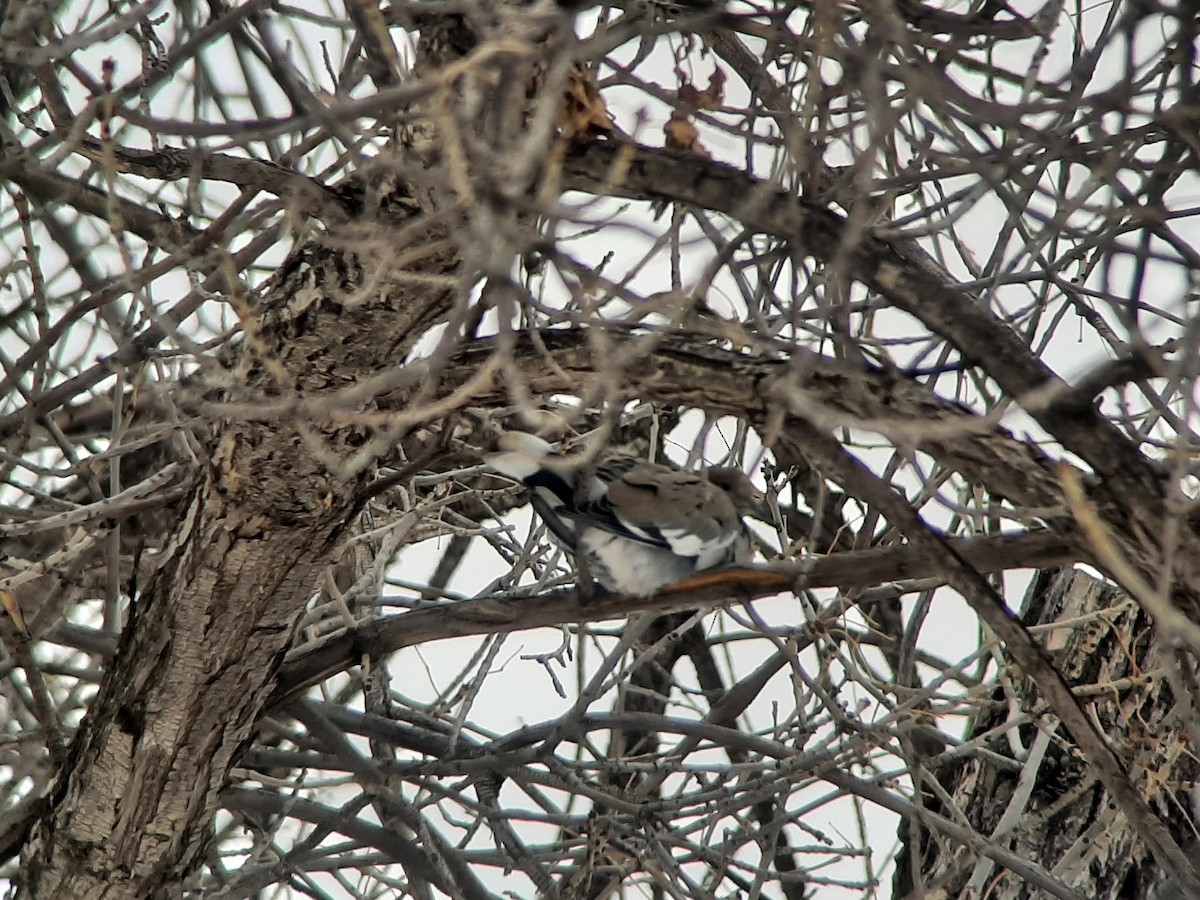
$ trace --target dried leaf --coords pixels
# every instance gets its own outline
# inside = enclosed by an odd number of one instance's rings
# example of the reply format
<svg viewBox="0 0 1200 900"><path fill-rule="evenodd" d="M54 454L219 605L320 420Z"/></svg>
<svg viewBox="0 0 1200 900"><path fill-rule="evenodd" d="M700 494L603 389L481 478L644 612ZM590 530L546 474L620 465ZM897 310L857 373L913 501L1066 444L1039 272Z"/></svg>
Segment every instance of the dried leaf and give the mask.
<svg viewBox="0 0 1200 900"><path fill-rule="evenodd" d="M702 91L692 85L682 70L675 71L681 82L677 92L676 107L664 128L667 149L688 151L707 157L708 153L698 139L700 133L690 118L699 109L714 110L722 107L724 96L724 87L727 77L721 68L716 67L709 80L708 87Z"/></svg>
<svg viewBox="0 0 1200 900"><path fill-rule="evenodd" d="M723 105L724 95L724 86L728 77L718 65L710 77L707 89L697 94L699 108L710 110L717 110Z"/></svg>
<svg viewBox="0 0 1200 900"><path fill-rule="evenodd" d="M24 635L29 635L19 607L14 596L9 591L0 589L0 605L8 615L18 632Z"/></svg>
<svg viewBox="0 0 1200 900"><path fill-rule="evenodd" d="M677 108L682 108L692 110L699 108L701 95L698 89L693 86L690 82L684 81L679 88L677 92L677 100L676 104Z"/></svg>
<svg viewBox="0 0 1200 900"><path fill-rule="evenodd" d="M724 100L724 87L728 77L720 67L716 67L709 80L707 88L702 91L692 85L682 70L675 71L680 80L680 86L677 90L676 108L693 112L699 109L714 110L721 108Z"/></svg>
<svg viewBox="0 0 1200 900"><path fill-rule="evenodd" d="M583 64L577 63L570 72L564 95L564 101L558 116L557 123L568 136L593 138L610 135L613 130L613 124L590 72Z"/></svg>
<svg viewBox="0 0 1200 900"><path fill-rule="evenodd" d="M698 130L683 111L677 109L671 116L664 128L667 149L687 151L708 157L707 152L698 140L699 134Z"/></svg>

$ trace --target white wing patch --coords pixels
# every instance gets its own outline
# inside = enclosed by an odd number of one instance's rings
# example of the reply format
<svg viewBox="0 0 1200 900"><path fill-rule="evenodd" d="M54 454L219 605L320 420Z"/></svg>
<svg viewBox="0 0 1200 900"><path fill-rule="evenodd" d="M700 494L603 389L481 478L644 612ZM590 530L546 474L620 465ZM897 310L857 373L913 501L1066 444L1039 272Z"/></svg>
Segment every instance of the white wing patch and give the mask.
<svg viewBox="0 0 1200 900"><path fill-rule="evenodd" d="M536 506L558 543L587 560L592 575L608 590L643 596L708 569L749 562L752 554L749 534L740 517L734 489L727 486L728 474L716 469L706 473L689 473L616 454L593 467L577 466L546 442L532 435L504 434L498 442L498 452L485 457L491 468L523 482L537 494Z"/></svg>

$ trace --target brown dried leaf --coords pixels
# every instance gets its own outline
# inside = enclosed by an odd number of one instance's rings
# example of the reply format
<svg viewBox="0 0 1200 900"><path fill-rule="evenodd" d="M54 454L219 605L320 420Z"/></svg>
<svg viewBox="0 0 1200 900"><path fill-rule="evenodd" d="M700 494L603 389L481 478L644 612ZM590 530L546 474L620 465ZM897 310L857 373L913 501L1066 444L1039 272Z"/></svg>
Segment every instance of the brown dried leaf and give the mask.
<svg viewBox="0 0 1200 900"><path fill-rule="evenodd" d="M19 606L13 594L6 590L0 589L0 605L8 615L19 634L28 635L28 631L26 626Z"/></svg>
<svg viewBox="0 0 1200 900"><path fill-rule="evenodd" d="M698 108L713 110L719 109L723 104L724 94L724 86L728 77L718 65L710 77L707 89L702 92L698 92Z"/></svg>
<svg viewBox="0 0 1200 900"><path fill-rule="evenodd" d="M681 108L692 110L699 108L701 95L698 89L694 87L691 83L685 80L678 89L677 94L677 108Z"/></svg>
<svg viewBox="0 0 1200 900"><path fill-rule="evenodd" d="M699 109L714 110L718 109L722 106L724 98L724 87L728 77L720 67L716 67L705 90L701 91L690 82L683 71L676 69L676 73L680 80L680 86L677 90L676 108L693 112Z"/></svg>
<svg viewBox="0 0 1200 900"><path fill-rule="evenodd" d="M564 95L564 100L558 116L557 123L567 135L591 138L610 135L613 131L613 124L590 72L583 64L578 63L571 69Z"/></svg>
<svg viewBox="0 0 1200 900"><path fill-rule="evenodd" d="M699 134L698 130L683 111L677 109L671 116L664 128L667 149L688 151L703 156L707 157L708 153L698 140Z"/></svg>

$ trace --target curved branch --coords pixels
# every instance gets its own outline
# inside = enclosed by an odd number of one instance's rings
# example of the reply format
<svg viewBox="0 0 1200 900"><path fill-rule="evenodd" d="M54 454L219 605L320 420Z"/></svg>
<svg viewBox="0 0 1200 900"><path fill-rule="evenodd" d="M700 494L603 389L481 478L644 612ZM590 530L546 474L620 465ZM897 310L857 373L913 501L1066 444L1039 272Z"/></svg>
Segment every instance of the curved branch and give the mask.
<svg viewBox="0 0 1200 900"><path fill-rule="evenodd" d="M1052 401L1072 390L1010 328L996 317L980 297L954 284L950 276L913 241L855 225L831 210L812 204L741 170L693 154L598 142L572 147L559 174L565 187L590 193L650 201L686 203L726 213L752 229L792 241L800 250L828 264L848 267L848 274L919 320L950 343L991 377L1049 433L1091 466L1105 483L1102 489L1108 499L1106 512L1119 524L1128 514L1151 528L1161 521L1164 486L1161 472L1119 428L1091 407L1062 409Z"/></svg>
<svg viewBox="0 0 1200 900"><path fill-rule="evenodd" d="M621 373L640 399L700 408L713 413L739 416L768 434L782 425L777 421L780 408L827 431L847 426L880 433L902 447L923 451L993 494L1066 528L1073 527L1053 465L1036 447L1016 440L989 418L980 417L959 403L943 399L927 387L898 372L867 368L793 349L787 358L731 352L714 347L703 337L674 333L630 336L624 340L644 342L634 362ZM524 388L535 394L577 393L608 376L607 348L597 344L588 331L546 330L501 347L499 338L478 341L465 347L441 370L440 394L448 393L477 375L484 362L500 351L509 353ZM504 383L493 383L491 390L476 392L475 401L505 403L511 399ZM410 393L388 398L384 406L409 408Z"/></svg>

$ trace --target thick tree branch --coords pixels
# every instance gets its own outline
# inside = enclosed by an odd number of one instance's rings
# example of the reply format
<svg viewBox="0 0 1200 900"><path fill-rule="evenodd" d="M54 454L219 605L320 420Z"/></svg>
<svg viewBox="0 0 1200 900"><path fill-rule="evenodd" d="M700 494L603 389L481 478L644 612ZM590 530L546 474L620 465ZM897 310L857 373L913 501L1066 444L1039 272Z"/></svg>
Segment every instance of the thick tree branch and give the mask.
<svg viewBox="0 0 1200 900"><path fill-rule="evenodd" d="M521 384L494 383L490 389L477 389L472 402L507 404L515 387L544 397L558 393L630 393L642 400L703 409L711 413L746 417L765 433L785 425L777 417L781 408L829 430L847 426L878 432L900 446L926 452L974 483L1038 516L1070 525L1065 502L1050 461L1034 446L1018 441L994 423L898 372L871 369L795 349L787 355L735 353L712 346L703 336L651 333L605 339L588 331L546 331L519 337L502 351L499 339L484 339L465 346L441 371L440 392L448 393L469 381L498 352L510 353ZM387 406L408 407L409 393L384 399Z"/></svg>
<svg viewBox="0 0 1200 900"><path fill-rule="evenodd" d="M824 587L852 590L886 582L942 576L946 571L946 563L906 546L849 552L766 568L724 570L698 576L647 599L606 594L586 601L573 590L528 597L492 597L461 601L360 623L354 631L334 636L326 642L296 651L281 667L271 705L276 706L310 686L359 664L365 656L376 660L396 650L446 638L519 631L534 628L621 618L640 612L662 614L752 600L777 594ZM955 541L951 543L973 569L984 574L1015 568L1042 568L1062 566L1082 558L1070 541L1048 532Z"/></svg>
<svg viewBox="0 0 1200 900"><path fill-rule="evenodd" d="M1161 472L1122 431L1091 408L1067 410L1055 406L1054 399L1071 391L1010 327L1001 322L978 296L960 288L914 241L881 235L850 223L835 212L806 202L767 182L695 154L597 142L574 146L566 157L561 175L564 186L578 190L650 201L686 203L726 213L749 228L792 241L802 251L830 265L847 267L851 275L952 343L971 362L982 369L1025 408L1044 429L1090 465L1104 483L1100 489L1109 497L1106 513L1119 521L1129 514L1148 531L1161 524L1164 489Z"/></svg>
<svg viewBox="0 0 1200 900"><path fill-rule="evenodd" d="M33 898L147 898L171 895L203 856L211 820L229 770L256 728L266 697L303 612L369 480L369 468L348 479L323 461L347 459L364 440L359 429L235 421L224 423L206 449L208 466L154 577L134 607L104 684L80 731L54 791L23 852L24 887ZM310 246L301 254L304 264L285 268L243 347L239 376L254 396L287 390L315 398L328 387L331 372L350 381L368 377L387 367L436 315L444 313L452 295L390 270L383 280L366 266L368 258ZM421 219L393 237L442 251L420 253L416 274L452 272L458 258ZM347 303L364 281L373 286L370 302Z"/></svg>

